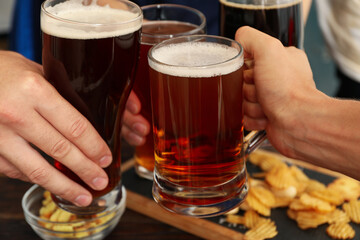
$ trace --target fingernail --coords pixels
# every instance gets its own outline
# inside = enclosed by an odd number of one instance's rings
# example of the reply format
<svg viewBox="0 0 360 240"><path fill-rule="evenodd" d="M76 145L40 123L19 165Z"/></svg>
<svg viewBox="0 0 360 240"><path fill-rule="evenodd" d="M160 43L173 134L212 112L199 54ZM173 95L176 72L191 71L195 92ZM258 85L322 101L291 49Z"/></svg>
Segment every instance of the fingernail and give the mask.
<svg viewBox="0 0 360 240"><path fill-rule="evenodd" d="M128 101L126 105L126 108L133 114L138 114L139 110L137 105L133 102L132 101Z"/></svg>
<svg viewBox="0 0 360 240"><path fill-rule="evenodd" d="M139 123L135 123L134 125L133 123L133 130L139 134L144 135L146 135L148 130L146 126L143 124Z"/></svg>
<svg viewBox="0 0 360 240"><path fill-rule="evenodd" d="M98 177L94 178L92 182L93 184L96 188L96 189L100 190L106 187L106 186L108 182L106 178L101 177Z"/></svg>
<svg viewBox="0 0 360 240"><path fill-rule="evenodd" d="M88 206L91 202L91 197L86 195L79 195L75 200L75 204L78 206Z"/></svg>
<svg viewBox="0 0 360 240"><path fill-rule="evenodd" d="M103 157L99 160L99 163L102 168L103 167L107 167L112 161L112 157L110 156L105 156Z"/></svg>

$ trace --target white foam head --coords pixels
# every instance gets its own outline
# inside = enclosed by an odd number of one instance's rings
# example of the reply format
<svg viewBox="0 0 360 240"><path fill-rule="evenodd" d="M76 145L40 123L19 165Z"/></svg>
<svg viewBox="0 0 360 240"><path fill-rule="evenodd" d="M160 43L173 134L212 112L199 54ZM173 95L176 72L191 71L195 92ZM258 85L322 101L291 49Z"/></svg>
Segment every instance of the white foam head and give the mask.
<svg viewBox="0 0 360 240"><path fill-rule="evenodd" d="M243 56L238 49L222 44L210 42L186 42L182 43L176 43L163 46L153 49L152 56L156 61L149 59L149 63L150 67L159 72L169 75L183 77L210 77L229 74L240 68L243 64Z"/></svg>
<svg viewBox="0 0 360 240"><path fill-rule="evenodd" d="M53 6L49 6L42 10L41 15L41 27L42 31L50 35L64 38L77 39L91 39L104 38L125 35L136 31L140 29L142 24L142 15L140 9L138 13L134 13L128 10L113 8L106 6L100 6L96 4L96 1L92 1L92 4L87 6L83 5L83 0L70 0Z"/></svg>

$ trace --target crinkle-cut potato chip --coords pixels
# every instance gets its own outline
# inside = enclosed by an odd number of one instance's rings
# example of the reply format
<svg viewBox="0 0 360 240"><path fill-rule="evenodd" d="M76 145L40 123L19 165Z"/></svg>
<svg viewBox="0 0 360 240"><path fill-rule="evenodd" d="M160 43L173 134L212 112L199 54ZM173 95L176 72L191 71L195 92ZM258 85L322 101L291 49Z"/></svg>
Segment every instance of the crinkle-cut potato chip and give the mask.
<svg viewBox="0 0 360 240"><path fill-rule="evenodd" d="M291 186L287 187L289 188L280 189L273 187L270 188L273 193L274 193L275 197L286 198L294 198L296 197L298 192L296 188L297 187Z"/></svg>
<svg viewBox="0 0 360 240"><path fill-rule="evenodd" d="M310 179L303 171L296 166L295 165L291 165L290 167L290 171L298 182L303 182L307 183Z"/></svg>
<svg viewBox="0 0 360 240"><path fill-rule="evenodd" d="M280 158L274 156L270 156L266 158L265 158L259 163L259 167L264 171L267 172L271 170L276 167L287 167L286 163L281 160Z"/></svg>
<svg viewBox="0 0 360 240"><path fill-rule="evenodd" d="M245 233L245 239L252 240L260 240L272 238L276 236L278 234L277 229L275 224L272 220L262 218L264 219L260 219L256 225Z"/></svg>
<svg viewBox="0 0 360 240"><path fill-rule="evenodd" d="M308 195L310 194L305 193L301 195L299 199L301 203L305 205L305 206L309 206L313 209L320 212L328 212L326 213L333 211L335 208L336 207L327 202L315 197Z"/></svg>
<svg viewBox="0 0 360 240"><path fill-rule="evenodd" d="M269 158L270 154L269 153L257 150L257 151L254 152L249 155L248 160L253 164L258 166L260 163L261 162L265 159Z"/></svg>
<svg viewBox="0 0 360 240"><path fill-rule="evenodd" d="M297 187L297 182L294 176L292 175L287 166L278 166L271 169L266 176L265 181L271 186L279 189L283 189L287 188L291 186Z"/></svg>
<svg viewBox="0 0 360 240"><path fill-rule="evenodd" d="M326 185L316 180L312 179L311 178L308 182L307 186L304 192L310 192L315 191L322 190L326 189Z"/></svg>
<svg viewBox="0 0 360 240"><path fill-rule="evenodd" d="M314 197L318 198L325 201L337 206L342 204L344 201L344 197L337 191L336 190L327 188L322 190L317 190L309 192L310 195Z"/></svg>
<svg viewBox="0 0 360 240"><path fill-rule="evenodd" d="M243 211L247 211L252 209L249 205L246 200L239 206L239 209Z"/></svg>
<svg viewBox="0 0 360 240"><path fill-rule="evenodd" d="M331 183L328 185L328 189L331 189L339 192L344 198L346 200L358 199L360 196L360 182L354 179L347 177L342 177L336 179Z"/></svg>
<svg viewBox="0 0 360 240"><path fill-rule="evenodd" d="M239 207L235 207L235 208L225 213L225 215L229 215L236 214L239 212Z"/></svg>
<svg viewBox="0 0 360 240"><path fill-rule="evenodd" d="M299 228L304 229L315 228L322 224L327 223L328 219L328 214L324 213L320 213L315 211L309 210L311 211L298 211L296 214L296 221L299 227Z"/></svg>
<svg viewBox="0 0 360 240"><path fill-rule="evenodd" d="M250 188L252 187L259 186L263 187L268 188L268 184L263 180L262 180L251 178L248 179Z"/></svg>
<svg viewBox="0 0 360 240"><path fill-rule="evenodd" d="M353 228L347 223L340 222L342 223L335 223L331 224L327 227L326 232L329 236L335 239L351 239L355 237L355 232Z"/></svg>
<svg viewBox="0 0 360 240"><path fill-rule="evenodd" d="M249 187L249 192L263 204L268 207L273 207L275 203L275 197L273 193L269 190L263 187L259 186Z"/></svg>
<svg viewBox="0 0 360 240"><path fill-rule="evenodd" d="M251 191L249 191L247 196L245 200L245 201L251 209L255 210L255 211L264 216L270 216L271 210L271 208L265 205L257 199Z"/></svg>
<svg viewBox="0 0 360 240"><path fill-rule="evenodd" d="M339 223L341 222L346 223L350 222L350 218L349 217L343 210L339 209L335 209L334 211L329 213L328 216L328 223L330 224L335 223Z"/></svg>
<svg viewBox="0 0 360 240"><path fill-rule="evenodd" d="M245 217L243 216L232 214L228 214L230 215L226 215L226 221L230 223L239 224L245 225Z"/></svg>
<svg viewBox="0 0 360 240"><path fill-rule="evenodd" d="M343 209L350 218L351 220L352 221L356 223L360 223L360 200L350 200L348 203L344 203L343 205Z"/></svg>
<svg viewBox="0 0 360 240"><path fill-rule="evenodd" d="M256 211L252 210L249 210L245 212L244 217L244 225L248 228L253 228L262 218Z"/></svg>
<svg viewBox="0 0 360 240"><path fill-rule="evenodd" d="M271 207L276 208L288 207L294 199L290 197L275 197L275 204Z"/></svg>
<svg viewBox="0 0 360 240"><path fill-rule="evenodd" d="M290 203L289 208L293 210L298 211L311 210L312 208L311 206L303 204L300 200L301 199L295 199Z"/></svg>
<svg viewBox="0 0 360 240"><path fill-rule="evenodd" d="M296 220L297 214L298 211L294 210L289 208L288 210L287 208L287 212L286 212L288 217L293 220Z"/></svg>

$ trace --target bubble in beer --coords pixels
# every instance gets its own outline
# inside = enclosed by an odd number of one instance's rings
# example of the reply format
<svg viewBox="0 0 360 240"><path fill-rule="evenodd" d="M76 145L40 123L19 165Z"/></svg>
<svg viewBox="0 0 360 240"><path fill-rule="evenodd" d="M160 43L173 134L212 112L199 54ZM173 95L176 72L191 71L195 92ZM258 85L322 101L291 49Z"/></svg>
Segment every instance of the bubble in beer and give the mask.
<svg viewBox="0 0 360 240"><path fill-rule="evenodd" d="M135 13L126 10L126 5L124 5L124 9L112 8L108 6L100 6L95 3L98 1L94 1L89 5L84 5L82 0L71 0L52 6L46 7L45 10L49 15L44 14L41 19L41 29L50 35L64 38L75 39L94 39L103 38L126 35L140 29L142 22L142 17ZM77 24L76 28L73 27Z"/></svg>
<svg viewBox="0 0 360 240"><path fill-rule="evenodd" d="M155 70L169 75L183 77L210 77L228 74L233 72L240 68L243 64L243 58L238 49L223 44L206 42L186 42L184 43L172 44L155 49L152 53L153 58L159 62L167 64L165 65L150 60L149 65Z"/></svg>

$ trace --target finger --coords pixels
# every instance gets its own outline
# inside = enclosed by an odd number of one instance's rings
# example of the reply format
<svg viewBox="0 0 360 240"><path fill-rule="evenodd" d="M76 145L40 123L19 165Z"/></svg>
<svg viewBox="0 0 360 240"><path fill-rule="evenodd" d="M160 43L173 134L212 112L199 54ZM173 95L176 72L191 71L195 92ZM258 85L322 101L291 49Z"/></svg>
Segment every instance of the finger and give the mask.
<svg viewBox="0 0 360 240"><path fill-rule="evenodd" d="M39 114L45 119L66 138L76 146L89 158L103 167L108 166L112 160L112 156L110 150L107 145L89 121L77 111L74 107L58 94L58 92L51 86L46 86L39 89L41 92L36 95L39 97L34 97L35 99L34 104Z"/></svg>
<svg viewBox="0 0 360 240"><path fill-rule="evenodd" d="M271 60L269 61L274 61L274 56L278 55L270 54L266 54L270 52L273 53L277 53L280 48L283 48L283 46L279 40L268 35L260 31L250 27L244 26L245 27L240 27L237 31L235 35L235 40L241 43L244 49L246 58L258 59L259 54L266 61Z"/></svg>
<svg viewBox="0 0 360 240"><path fill-rule="evenodd" d="M250 131L253 130L264 130L266 127L268 122L267 119L263 118L259 119L248 117L249 116L244 116L244 125L245 129Z"/></svg>
<svg viewBox="0 0 360 240"><path fill-rule="evenodd" d="M20 129L18 129L18 133L25 139L38 147L52 158L60 162L75 173L78 176L88 185L95 190L102 190L108 185L108 177L104 170L98 165L85 156L82 151L81 151L66 138L55 129L44 119L37 113L33 111L33 114L27 114L28 122L24 123Z"/></svg>
<svg viewBox="0 0 360 240"><path fill-rule="evenodd" d="M141 103L137 96L134 92L135 91L131 91L128 99L126 105L126 110L133 114L137 114L140 113L141 107Z"/></svg>
<svg viewBox="0 0 360 240"><path fill-rule="evenodd" d="M138 114L135 115L126 110L125 110L123 118L123 125L125 125L128 129L141 137L143 137L149 134L151 129L150 126L150 124L142 115Z"/></svg>
<svg viewBox="0 0 360 240"><path fill-rule="evenodd" d="M30 181L43 187L53 193L79 206L86 206L90 204L92 200L91 194L85 189L62 174L53 167L35 150L22 138L13 134L7 134L7 139L6 144L0 144L0 152L3 157L11 160L12 164L27 177Z"/></svg>
<svg viewBox="0 0 360 240"><path fill-rule="evenodd" d="M257 94L255 85L251 84L247 84L245 83L243 87L244 97L245 100L252 103L258 103Z"/></svg>
<svg viewBox="0 0 360 240"><path fill-rule="evenodd" d="M244 115L245 115L252 118L264 118L266 117L264 113L260 104L259 103L255 103L249 102L245 100L244 101L243 107L244 109Z"/></svg>
<svg viewBox="0 0 360 240"><path fill-rule="evenodd" d="M254 82L254 73L253 69L246 69L248 70L244 70L243 74L244 78L244 82L249 84L253 84Z"/></svg>
<svg viewBox="0 0 360 240"><path fill-rule="evenodd" d="M121 134L128 143L133 146L140 146L146 143L146 138L142 136L140 136L135 133L127 127L128 126L123 125Z"/></svg>
<svg viewBox="0 0 360 240"><path fill-rule="evenodd" d="M24 181L29 181L29 179L12 164L4 158L1 155L0 157L0 172L4 174L8 177L10 178L17 179Z"/></svg>

